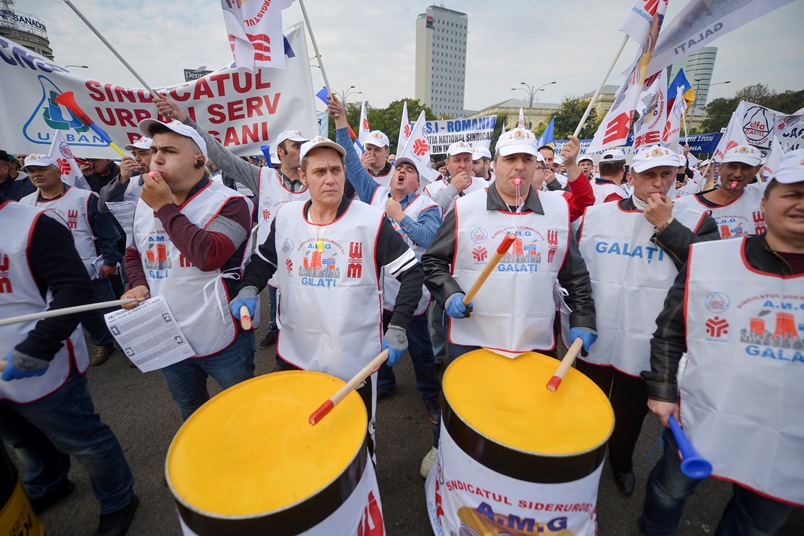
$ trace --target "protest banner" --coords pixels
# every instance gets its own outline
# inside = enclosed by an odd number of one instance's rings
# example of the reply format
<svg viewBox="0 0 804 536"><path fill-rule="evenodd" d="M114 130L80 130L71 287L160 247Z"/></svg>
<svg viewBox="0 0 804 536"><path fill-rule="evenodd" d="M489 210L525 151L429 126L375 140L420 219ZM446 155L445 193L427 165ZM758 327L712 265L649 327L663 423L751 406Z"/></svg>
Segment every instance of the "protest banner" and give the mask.
<svg viewBox="0 0 804 536"><path fill-rule="evenodd" d="M459 141L470 143L474 147L482 146L489 148L496 123L497 115L471 118L431 121L426 121L425 130L431 154L445 154L450 144Z"/></svg>
<svg viewBox="0 0 804 536"><path fill-rule="evenodd" d="M152 95L146 89L125 87L98 80L81 78L69 70L0 36L0 107L3 111L0 133L6 147L18 152L45 153L51 143L54 130L61 131L74 153L83 157L111 158L116 156L107 143L93 132L68 110L53 100L63 93L72 91L79 106L120 146L141 137L136 125L143 119L157 117ZM282 130L300 130L305 136L312 137L317 133L316 113L304 31L301 23L290 27L287 33L286 70L260 69L253 73L243 69L223 68L198 80L161 89L186 109L191 118L236 154L241 155L260 154L260 145L270 144Z"/></svg>
<svg viewBox="0 0 804 536"><path fill-rule="evenodd" d="M804 146L804 108L792 114L780 114L776 116L774 126L775 135L782 148L785 152L800 149Z"/></svg>

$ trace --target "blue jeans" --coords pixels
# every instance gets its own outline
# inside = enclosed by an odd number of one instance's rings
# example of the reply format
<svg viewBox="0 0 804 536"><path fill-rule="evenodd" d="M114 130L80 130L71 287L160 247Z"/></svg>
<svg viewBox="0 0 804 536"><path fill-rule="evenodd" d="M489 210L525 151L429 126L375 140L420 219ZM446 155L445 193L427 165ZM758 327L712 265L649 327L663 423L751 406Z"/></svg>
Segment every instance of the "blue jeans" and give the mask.
<svg viewBox="0 0 804 536"><path fill-rule="evenodd" d="M425 403L435 400L437 401L441 391L441 386L437 375L431 343L428 331L427 316L423 314L418 316L413 316L408 326L407 335L409 345L408 349L413 365L416 378L416 387ZM393 392L396 388L396 378L392 367L386 363L381 366L378 376L378 392ZM387 329L392 317L391 311L383 311L383 330Z"/></svg>
<svg viewBox="0 0 804 536"><path fill-rule="evenodd" d="M254 358L255 348L253 330L239 334L230 346L208 357L187 359L161 369L169 390L180 411L183 420L187 419L210 398L207 386L207 377L212 376L224 390L243 381L254 377Z"/></svg>
<svg viewBox="0 0 804 536"><path fill-rule="evenodd" d="M449 342L448 345L448 359L447 364L452 363L456 359L464 354L477 350L482 348L479 346L470 346L460 345Z"/></svg>
<svg viewBox="0 0 804 536"><path fill-rule="evenodd" d="M446 347L447 343L446 324L446 318L442 307L433 298L427 311L428 327L433 352L436 363L441 364L446 363Z"/></svg>
<svg viewBox="0 0 804 536"><path fill-rule="evenodd" d="M677 454L678 448L670 429L665 429L663 436L664 442L664 454L652 471L647 482L646 497L642 514L638 522L640 535L671 535L676 533L687 497L692 495L700 481L688 477L682 473L680 460ZM715 534L721 536L757 536L778 534L792 511L794 507L762 496L738 485L733 484L733 495L722 516Z"/></svg>
<svg viewBox="0 0 804 536"><path fill-rule="evenodd" d="M27 495L32 501L51 495L66 479L70 468L70 456L74 456L89 474L93 491L101 506L101 515L113 512L127 506L133 499L133 477L116 436L95 411L85 376L73 372L70 378L56 391L37 401L27 404L19 404L6 400L0 401L0 437L15 450L24 468L22 482Z"/></svg>
<svg viewBox="0 0 804 536"><path fill-rule="evenodd" d="M104 320L103 315L117 309L119 307L113 307L109 308L90 311L84 314L81 322L83 326L89 334L92 342L95 346L101 346L110 344L114 344L115 340L109 331L107 326ZM92 281L93 303L99 303L116 299L111 283L109 279L98 278Z"/></svg>

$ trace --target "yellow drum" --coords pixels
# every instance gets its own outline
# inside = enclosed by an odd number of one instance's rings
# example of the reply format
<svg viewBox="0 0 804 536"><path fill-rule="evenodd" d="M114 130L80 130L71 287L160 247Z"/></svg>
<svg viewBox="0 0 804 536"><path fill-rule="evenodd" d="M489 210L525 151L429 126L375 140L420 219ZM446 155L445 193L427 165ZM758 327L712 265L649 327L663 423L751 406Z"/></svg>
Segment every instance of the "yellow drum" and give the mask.
<svg viewBox="0 0 804 536"><path fill-rule="evenodd" d="M279 535L332 533L332 523L343 523L340 518L351 519L371 516L376 523L380 505L373 465L368 457L366 443L367 412L359 395L353 391L315 427L308 423L309 415L345 382L326 374L306 371L290 371L261 376L234 386L210 400L184 423L171 444L166 463L167 481L177 502L183 530L186 535L261 534Z"/></svg>
<svg viewBox="0 0 804 536"><path fill-rule="evenodd" d="M511 360L487 350L479 350L462 356L448 366L443 379L444 404L439 459L427 482L428 504L435 533L460 533L469 529L479 534L595 534L597 490L607 442L614 425L613 411L605 394L590 380L575 369L570 369L557 392L548 391L545 386L559 364L556 359L530 352Z"/></svg>
<svg viewBox="0 0 804 536"><path fill-rule="evenodd" d="M0 535L19 535L42 536L44 532L44 527L34 512L30 503L19 480L16 468L11 462L3 445L0 443Z"/></svg>

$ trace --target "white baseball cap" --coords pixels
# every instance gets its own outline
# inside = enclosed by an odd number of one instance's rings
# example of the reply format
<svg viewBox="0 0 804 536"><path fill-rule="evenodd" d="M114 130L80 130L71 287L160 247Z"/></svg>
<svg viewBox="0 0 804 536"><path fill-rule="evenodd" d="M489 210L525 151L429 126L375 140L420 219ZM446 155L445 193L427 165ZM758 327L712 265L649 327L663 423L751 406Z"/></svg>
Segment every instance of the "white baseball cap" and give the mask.
<svg viewBox="0 0 804 536"><path fill-rule="evenodd" d="M295 131L287 130L280 133L276 140L277 146L287 140L304 143L310 140L304 137L300 131Z"/></svg>
<svg viewBox="0 0 804 536"><path fill-rule="evenodd" d="M553 162L556 164L561 165L563 164L563 157L559 154L555 154Z"/></svg>
<svg viewBox="0 0 804 536"><path fill-rule="evenodd" d="M537 139L534 134L529 130L522 128L517 128L506 132L500 136L494 149L498 155L507 156L512 154L523 153L530 154L537 157L541 155L538 151Z"/></svg>
<svg viewBox="0 0 804 536"><path fill-rule="evenodd" d="M52 166L58 169L58 165L55 159L46 154L30 154L25 158L24 165L20 169L26 172L28 167L45 167Z"/></svg>
<svg viewBox="0 0 804 536"><path fill-rule="evenodd" d="M124 150L131 151L135 149L146 150L150 150L152 143L152 139L144 136L136 140L132 144L124 145Z"/></svg>
<svg viewBox="0 0 804 536"><path fill-rule="evenodd" d="M587 160L593 163L594 165L594 161L593 159L590 155L584 154L579 157L578 162L579 163L583 161Z"/></svg>
<svg viewBox="0 0 804 536"><path fill-rule="evenodd" d="M447 151L447 156L453 156L458 154L462 154L466 153L473 154L473 149L471 145L463 141L457 141L450 145Z"/></svg>
<svg viewBox="0 0 804 536"><path fill-rule="evenodd" d="M750 166L759 166L762 162L762 155L760 151L754 147L749 145L739 145L728 150L725 154L722 160L722 163L736 162L743 163Z"/></svg>
<svg viewBox="0 0 804 536"><path fill-rule="evenodd" d="M626 157L625 153L619 149L611 149L604 152L600 159L600 160L621 161L625 161Z"/></svg>
<svg viewBox="0 0 804 536"><path fill-rule="evenodd" d="M385 147L389 147L389 140L387 136L382 132L378 130L373 130L375 131L371 131L364 141L364 145L368 144L373 145L380 148Z"/></svg>
<svg viewBox="0 0 804 536"><path fill-rule="evenodd" d="M478 160L485 157L486 158L491 159L491 152L487 147L479 146L473 149L473 160Z"/></svg>
<svg viewBox="0 0 804 536"><path fill-rule="evenodd" d="M325 148L330 148L336 150L343 158L345 155L345 151L343 147L329 139L321 136L317 136L301 145L300 151L300 160L304 158L311 150L324 147Z"/></svg>
<svg viewBox="0 0 804 536"><path fill-rule="evenodd" d="M665 147L657 146L653 146L642 149L633 159L630 167L635 172L640 173L653 168L661 166L670 166L675 168L679 166L679 162L678 155L673 151Z"/></svg>
<svg viewBox="0 0 804 536"><path fill-rule="evenodd" d="M195 129L177 120L167 123L163 123L155 119L145 119L139 123L138 127L142 134L148 136L153 136L151 129L158 125L162 125L175 133L188 138L195 142L206 160L209 160L205 141Z"/></svg>
<svg viewBox="0 0 804 536"><path fill-rule="evenodd" d="M804 182L804 149L799 149L784 155L782 160L779 166L771 176L769 182L774 180L782 184L792 184Z"/></svg>

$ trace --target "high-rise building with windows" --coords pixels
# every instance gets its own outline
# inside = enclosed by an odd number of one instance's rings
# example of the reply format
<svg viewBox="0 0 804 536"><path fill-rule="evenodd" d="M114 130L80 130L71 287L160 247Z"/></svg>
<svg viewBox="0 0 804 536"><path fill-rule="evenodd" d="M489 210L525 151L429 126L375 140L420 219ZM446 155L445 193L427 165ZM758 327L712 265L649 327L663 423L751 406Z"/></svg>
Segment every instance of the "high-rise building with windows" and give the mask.
<svg viewBox="0 0 804 536"><path fill-rule="evenodd" d="M416 63L415 96L431 108L438 115L456 116L462 113L464 105L468 18L466 14L439 6L429 6L425 13L419 15L416 22Z"/></svg>
<svg viewBox="0 0 804 536"><path fill-rule="evenodd" d="M695 101L692 106L692 110L703 110L706 105L710 86L717 55L717 47L703 47L670 67L668 81L672 81L680 69L683 69L686 77L696 94Z"/></svg>

